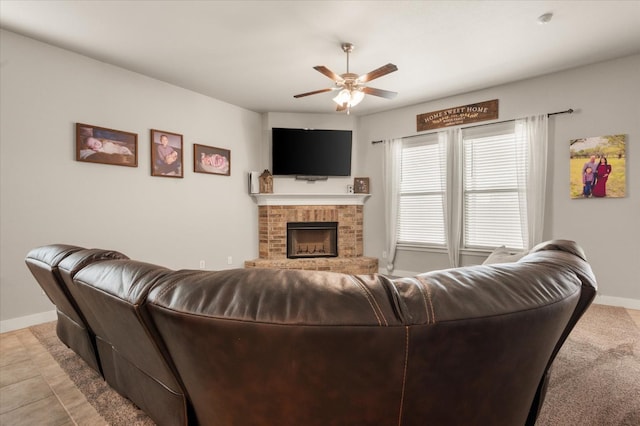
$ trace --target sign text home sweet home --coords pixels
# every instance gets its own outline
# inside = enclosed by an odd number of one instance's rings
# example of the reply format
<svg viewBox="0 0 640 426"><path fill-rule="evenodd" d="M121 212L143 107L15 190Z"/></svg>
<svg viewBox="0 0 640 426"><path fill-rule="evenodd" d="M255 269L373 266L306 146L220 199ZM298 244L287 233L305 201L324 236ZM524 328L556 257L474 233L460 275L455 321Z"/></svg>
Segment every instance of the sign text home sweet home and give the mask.
<svg viewBox="0 0 640 426"><path fill-rule="evenodd" d="M498 99L446 109L417 115L417 131L422 131L477 122L482 121L490 120L498 118Z"/></svg>

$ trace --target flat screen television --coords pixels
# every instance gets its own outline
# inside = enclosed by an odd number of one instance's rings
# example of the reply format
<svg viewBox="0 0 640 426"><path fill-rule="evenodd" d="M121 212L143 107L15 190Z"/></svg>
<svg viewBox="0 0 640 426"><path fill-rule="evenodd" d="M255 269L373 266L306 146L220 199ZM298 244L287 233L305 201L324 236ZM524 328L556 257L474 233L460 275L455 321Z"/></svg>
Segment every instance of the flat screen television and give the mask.
<svg viewBox="0 0 640 426"><path fill-rule="evenodd" d="M351 172L352 142L352 131L344 130L302 129L288 128L272 128L272 175L294 175L302 178L309 177L350 176Z"/></svg>

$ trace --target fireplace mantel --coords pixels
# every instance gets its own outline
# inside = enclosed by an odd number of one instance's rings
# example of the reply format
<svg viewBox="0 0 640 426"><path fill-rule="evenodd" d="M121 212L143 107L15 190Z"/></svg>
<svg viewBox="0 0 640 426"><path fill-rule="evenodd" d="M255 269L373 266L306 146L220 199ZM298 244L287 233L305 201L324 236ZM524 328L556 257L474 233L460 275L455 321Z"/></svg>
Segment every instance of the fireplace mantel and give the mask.
<svg viewBox="0 0 640 426"><path fill-rule="evenodd" d="M280 193L271 193L267 194L251 194L258 206L285 206L304 205L308 206L313 205L363 205L365 201L369 198L371 194L352 194L348 193L340 194L302 194Z"/></svg>

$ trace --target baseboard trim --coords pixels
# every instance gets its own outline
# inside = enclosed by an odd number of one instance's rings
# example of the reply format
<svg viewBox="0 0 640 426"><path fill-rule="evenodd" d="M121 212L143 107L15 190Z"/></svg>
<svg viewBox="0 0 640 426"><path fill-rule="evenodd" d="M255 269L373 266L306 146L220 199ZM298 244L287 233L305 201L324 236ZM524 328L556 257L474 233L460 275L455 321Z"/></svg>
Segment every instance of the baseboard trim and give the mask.
<svg viewBox="0 0 640 426"><path fill-rule="evenodd" d="M56 320L57 319L56 310L49 311L25 316L7 320L0 321L0 333L8 332Z"/></svg>
<svg viewBox="0 0 640 426"><path fill-rule="evenodd" d="M623 307L629 309L640 310L640 300L636 299L624 298L602 295L597 295L593 303L598 304L613 306Z"/></svg>

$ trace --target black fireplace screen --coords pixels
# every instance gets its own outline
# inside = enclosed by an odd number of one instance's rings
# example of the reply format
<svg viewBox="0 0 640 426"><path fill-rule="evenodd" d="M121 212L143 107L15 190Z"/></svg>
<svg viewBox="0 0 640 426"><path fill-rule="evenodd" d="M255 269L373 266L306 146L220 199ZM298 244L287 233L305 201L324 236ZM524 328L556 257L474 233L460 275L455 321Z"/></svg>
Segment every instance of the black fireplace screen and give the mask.
<svg viewBox="0 0 640 426"><path fill-rule="evenodd" d="M338 227L338 222L289 222L287 225L287 258L294 258L331 257L338 257L337 233Z"/></svg>

